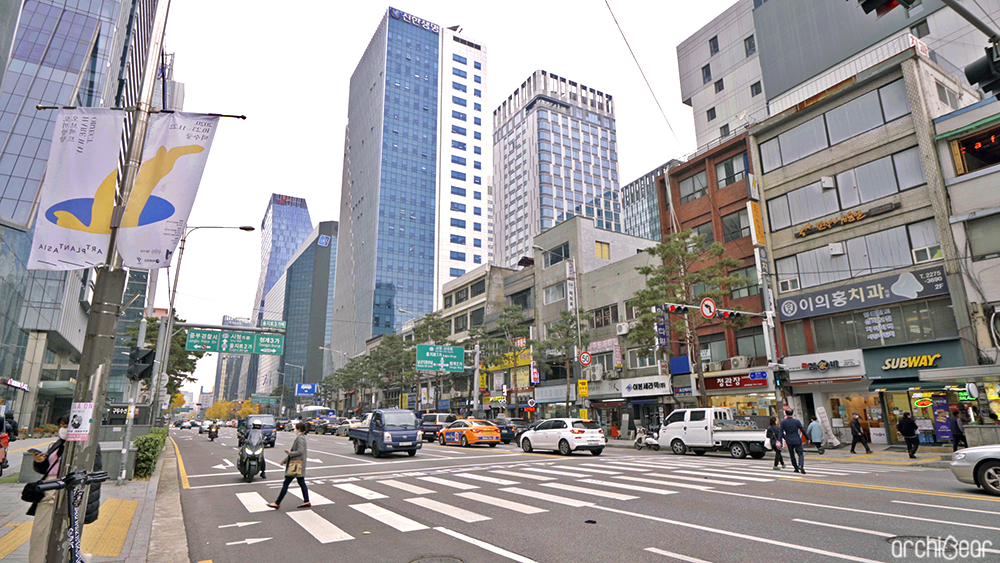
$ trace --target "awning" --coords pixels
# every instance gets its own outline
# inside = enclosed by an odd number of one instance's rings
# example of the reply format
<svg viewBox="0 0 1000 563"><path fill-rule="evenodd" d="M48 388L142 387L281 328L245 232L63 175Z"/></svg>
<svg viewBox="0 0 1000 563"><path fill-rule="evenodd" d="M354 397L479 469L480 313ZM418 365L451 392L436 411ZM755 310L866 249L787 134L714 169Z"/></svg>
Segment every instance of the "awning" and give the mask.
<svg viewBox="0 0 1000 563"><path fill-rule="evenodd" d="M920 381L950 381L981 382L985 380L995 381L1000 380L1000 365L997 364L946 368L923 369L918 370Z"/></svg>
<svg viewBox="0 0 1000 563"><path fill-rule="evenodd" d="M910 379L904 380L876 380L871 383L869 387L869 391L874 392L886 392L916 390L940 390L946 387L945 383L937 382L929 382Z"/></svg>

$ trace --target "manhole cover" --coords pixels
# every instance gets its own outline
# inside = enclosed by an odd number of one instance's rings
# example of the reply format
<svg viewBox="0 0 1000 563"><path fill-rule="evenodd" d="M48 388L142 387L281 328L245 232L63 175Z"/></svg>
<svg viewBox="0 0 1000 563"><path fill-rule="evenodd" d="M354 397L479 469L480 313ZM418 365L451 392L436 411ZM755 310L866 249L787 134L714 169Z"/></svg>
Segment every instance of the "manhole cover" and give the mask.
<svg viewBox="0 0 1000 563"><path fill-rule="evenodd" d="M952 537L944 538L921 536L896 536L886 538L887 543L893 546L894 554L898 549L900 553L912 552L919 546L919 550L938 558L944 558L948 560L953 560L959 555L959 549L958 540Z"/></svg>
<svg viewBox="0 0 1000 563"><path fill-rule="evenodd" d="M409 563L465 563L464 560L455 557L445 556L434 556L430 557L425 557L413 560Z"/></svg>

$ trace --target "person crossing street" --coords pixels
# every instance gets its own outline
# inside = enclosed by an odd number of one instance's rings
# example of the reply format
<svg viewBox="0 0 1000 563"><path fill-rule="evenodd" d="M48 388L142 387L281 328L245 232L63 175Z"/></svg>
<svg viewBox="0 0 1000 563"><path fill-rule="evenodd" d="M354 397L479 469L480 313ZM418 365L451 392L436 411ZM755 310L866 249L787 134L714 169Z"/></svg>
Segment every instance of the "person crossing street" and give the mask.
<svg viewBox="0 0 1000 563"><path fill-rule="evenodd" d="M785 417L781 423L781 428L784 441L788 448L788 451L795 473L805 474L804 463L804 453L802 435L806 432L800 420L793 417L793 411L789 409L785 411Z"/></svg>
<svg viewBox="0 0 1000 563"><path fill-rule="evenodd" d="M305 480L305 465L307 460L306 423L300 422L295 425L297 433L291 449L285 451L287 457L280 463L286 467L282 488L275 502L266 504L269 508L280 509L280 504L287 493L291 481L295 479L300 487L303 501L297 508L307 508L311 507L308 490Z"/></svg>

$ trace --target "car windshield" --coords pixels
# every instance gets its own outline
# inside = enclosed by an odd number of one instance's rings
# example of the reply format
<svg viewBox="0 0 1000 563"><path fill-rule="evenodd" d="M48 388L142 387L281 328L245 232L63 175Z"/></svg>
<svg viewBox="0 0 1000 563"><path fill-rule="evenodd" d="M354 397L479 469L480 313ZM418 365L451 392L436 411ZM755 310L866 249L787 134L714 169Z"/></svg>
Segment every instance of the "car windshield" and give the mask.
<svg viewBox="0 0 1000 563"><path fill-rule="evenodd" d="M484 426L495 427L497 426L493 423L488 421L472 420L474 421L470 421L471 425L474 426Z"/></svg>
<svg viewBox="0 0 1000 563"><path fill-rule="evenodd" d="M385 426L402 427L417 427L417 421L415 415L411 412L385 412L383 415L385 422Z"/></svg>
<svg viewBox="0 0 1000 563"><path fill-rule="evenodd" d="M259 416L254 416L249 419L248 424L251 426L255 424L259 424L263 427L272 427L276 426L275 420L273 416L267 415L257 415Z"/></svg>
<svg viewBox="0 0 1000 563"><path fill-rule="evenodd" d="M596 430L601 428L600 425L595 422L587 420L579 420L572 423L573 428L584 429Z"/></svg>

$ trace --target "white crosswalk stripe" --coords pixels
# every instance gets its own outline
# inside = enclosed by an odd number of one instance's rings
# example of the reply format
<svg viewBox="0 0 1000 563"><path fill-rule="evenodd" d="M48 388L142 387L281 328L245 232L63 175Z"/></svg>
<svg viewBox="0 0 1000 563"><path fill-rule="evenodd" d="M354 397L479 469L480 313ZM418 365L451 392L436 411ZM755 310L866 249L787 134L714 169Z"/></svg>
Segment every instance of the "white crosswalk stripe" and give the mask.
<svg viewBox="0 0 1000 563"><path fill-rule="evenodd" d="M237 493L236 496L248 511L252 513L261 512L272 510L267 504L268 503L259 493L253 492L248 492L246 493Z"/></svg>
<svg viewBox="0 0 1000 563"><path fill-rule="evenodd" d="M675 472L677 473L693 475L703 475L708 477L721 478L737 479L745 481L758 482L769 482L774 481L774 479L753 477L749 477L735 473L728 473L718 470L713 470L712 472L704 471L680 470Z"/></svg>
<svg viewBox="0 0 1000 563"><path fill-rule="evenodd" d="M335 502L317 493L310 491L310 503L314 506L320 506L333 504ZM289 488L288 493L300 499L304 499L300 489L294 488Z"/></svg>
<svg viewBox="0 0 1000 563"><path fill-rule="evenodd" d="M700 490L712 490L712 487L687 483L679 483L674 481L670 481L655 479L651 479L629 475L615 476L619 479L626 479L630 482L635 482L652 484L673 487Z"/></svg>
<svg viewBox="0 0 1000 563"><path fill-rule="evenodd" d="M585 471L591 471L597 473L605 473L616 474L610 472L591 469L593 467L605 467L615 469L619 473L622 471L647 471L645 469L628 465L623 465L607 463L602 465L590 464L580 464L586 467Z"/></svg>
<svg viewBox="0 0 1000 563"><path fill-rule="evenodd" d="M555 503L573 507L580 507L593 506L592 502L583 501L576 499L558 496L542 492L515 487L499 489L501 491L526 496L531 498Z"/></svg>
<svg viewBox="0 0 1000 563"><path fill-rule="evenodd" d="M454 518L467 522L475 522L491 520L490 517L479 514L425 497L418 497L416 498L404 499L405 501Z"/></svg>
<svg viewBox="0 0 1000 563"><path fill-rule="evenodd" d="M590 474L575 472L557 470L541 468L528 467L524 470L535 472L578 478L583 477L589 477Z"/></svg>
<svg viewBox="0 0 1000 563"><path fill-rule="evenodd" d="M618 500L632 500L640 497L611 492L559 483L542 483L541 486L556 488L561 490L574 492L607 498Z"/></svg>
<svg viewBox="0 0 1000 563"><path fill-rule="evenodd" d="M594 479L582 479L578 482L616 488L621 488L630 490L636 492L645 492L662 495L677 494L677 491L660 489L625 483L612 482Z"/></svg>
<svg viewBox="0 0 1000 563"><path fill-rule="evenodd" d="M519 482L498 478L478 475L471 473L453 473L452 476L461 477L478 481L493 483L504 486L515 485L519 484Z"/></svg>
<svg viewBox="0 0 1000 563"><path fill-rule="evenodd" d="M647 473L646 476L655 476L670 479L676 479L696 482L706 484L730 486L741 486L745 484L736 480L723 481L718 479L686 476L673 473Z"/></svg>
<svg viewBox="0 0 1000 563"><path fill-rule="evenodd" d="M289 517L309 533L322 544L348 540L352 540L355 538L323 518L319 515L311 510L301 510L287 513Z"/></svg>
<svg viewBox="0 0 1000 563"><path fill-rule="evenodd" d="M401 532L405 532L428 529L428 527L416 521L388 510L372 503L350 504L351 508L368 516Z"/></svg>
<svg viewBox="0 0 1000 563"><path fill-rule="evenodd" d="M492 470L489 472L522 478L526 478L539 481L549 481L556 479L553 477L548 477L539 475L535 475L527 473L520 473L512 471L504 470Z"/></svg>
<svg viewBox="0 0 1000 563"><path fill-rule="evenodd" d="M477 489L480 487L465 483L457 482L441 478L427 476L429 477L419 477L419 479L429 482L462 490L470 490Z"/></svg>
<svg viewBox="0 0 1000 563"><path fill-rule="evenodd" d="M396 480L390 479L384 479L377 482L414 494L429 494L436 492L433 490Z"/></svg>
<svg viewBox="0 0 1000 563"><path fill-rule="evenodd" d="M363 498L367 500L372 500L389 498L385 495L350 483L334 484L333 486L335 487Z"/></svg>
<svg viewBox="0 0 1000 563"><path fill-rule="evenodd" d="M578 465L572 465L568 467L575 468L590 473L608 475L617 475L621 474L622 470L617 467L613 467L616 471L611 471L603 469L596 469L593 467L602 467L594 464L582 464Z"/></svg>
<svg viewBox="0 0 1000 563"><path fill-rule="evenodd" d="M545 509L481 494L473 492L461 492L454 495L472 500L476 500L487 504L511 510L525 514L534 514L548 511Z"/></svg>

